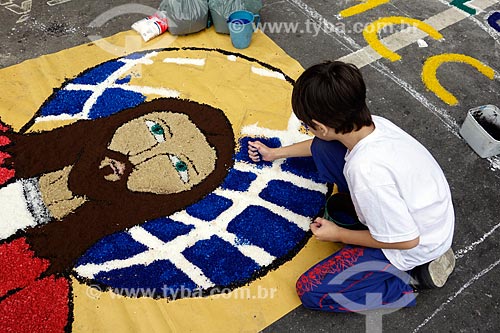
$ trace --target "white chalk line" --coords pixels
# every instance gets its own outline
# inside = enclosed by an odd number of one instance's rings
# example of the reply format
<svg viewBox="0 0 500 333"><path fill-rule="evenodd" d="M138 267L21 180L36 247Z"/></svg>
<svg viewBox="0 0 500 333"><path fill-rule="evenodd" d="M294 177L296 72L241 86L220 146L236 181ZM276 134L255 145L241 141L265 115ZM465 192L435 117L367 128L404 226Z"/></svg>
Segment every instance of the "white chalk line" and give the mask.
<svg viewBox="0 0 500 333"><path fill-rule="evenodd" d="M483 30L489 34L495 41L496 43L500 45L500 33L496 31L496 30L489 26L488 26L476 18L477 17L472 16L470 19ZM493 11L488 13L487 14L484 18L485 22L491 14L495 12Z"/></svg>
<svg viewBox="0 0 500 333"><path fill-rule="evenodd" d="M461 137L458 133L460 127L456 121L443 109L438 107L433 104L421 94L413 88L410 84L394 75L387 66L375 61L372 63L368 64L384 75L391 79L401 87L408 92L423 105L439 118L451 133L461 139ZM454 7L445 11L446 16L438 14L426 21L436 24L440 31L446 27L445 22L450 25L461 21L454 18L450 19L449 15L461 17L464 19L470 17L462 11ZM297 6L302 12L311 19L323 23L321 26L334 26L329 22L318 12L299 0L288 0L293 4ZM473 3L478 9L483 10L499 1L496 0L478 0ZM470 245L471 249L481 243L493 232L500 226L497 225L477 241ZM500 169L500 158L493 157L488 159L492 165L492 169ZM359 49L360 47L356 42L349 37L346 41L349 45ZM328 30L330 36L332 31L337 30ZM466 253L466 250L457 253ZM441 3L449 4L440 0ZM402 40L400 37L395 40ZM342 34L338 37L343 38Z"/></svg>
<svg viewBox="0 0 500 333"><path fill-rule="evenodd" d="M406 91L439 119L444 125L448 130L451 133L461 140L463 140L459 134L460 127L456 120L451 117L446 110L435 105L431 102L424 96L415 89L412 85L400 78L393 74L391 70L386 66L380 62L376 62L369 65L375 69L382 74L388 77Z"/></svg>
<svg viewBox="0 0 500 333"><path fill-rule="evenodd" d="M356 42L343 31L324 18L320 13L303 2L299 0L286 0L290 3L296 7L305 15L318 24L323 32L334 39L352 53L353 49L359 49L360 47Z"/></svg>
<svg viewBox="0 0 500 333"><path fill-rule="evenodd" d="M417 332L423 327L456 298L466 289L494 268L500 263L500 259L495 262L479 273L474 276L465 284L457 291L444 302L428 317L418 326L413 330L413 333Z"/></svg>
<svg viewBox="0 0 500 333"><path fill-rule="evenodd" d="M409 93L435 115L439 118L450 132L462 140L461 136L458 134L460 126L458 124L447 112L447 111L434 105L430 101L417 91L408 83L393 74L388 67L378 62L374 62L369 65L392 80ZM322 22L327 21L319 13L305 4L301 3L300 8L304 13L308 14L311 13L311 19L315 20L319 20ZM500 170L500 158L494 157L487 160L491 163L492 170ZM477 1L475 2L488 3L497 3L498 1L485 0L487 1ZM296 0L289 0L294 4L298 4L302 1ZM444 27L441 23L440 27L443 29ZM445 16L440 19L446 20ZM353 42L349 41L349 42L352 46ZM496 225L493 230L496 230ZM488 236L491 233L487 233Z"/></svg>
<svg viewBox="0 0 500 333"><path fill-rule="evenodd" d="M500 170L500 156L492 156L494 157L489 157L488 160L489 161L491 165L490 169L491 171L495 171Z"/></svg>
<svg viewBox="0 0 500 333"><path fill-rule="evenodd" d="M441 120L450 133L463 140L459 134L459 124L450 116L446 110L435 105L431 102L408 83L395 75L388 67L377 61L381 58L370 46L363 48L350 37L346 37L345 43L340 43L352 52L351 54L340 58L338 60L354 63L360 68L366 65L369 65L380 73L387 77L397 84ZM301 1L297 0L287 0L291 3L299 8L306 16L320 24L324 32L338 41L338 37L343 39L346 33L338 29L324 28L325 27L334 27L334 25L326 20L322 15ZM438 14L427 20L429 24L435 25L441 30L468 17L470 17L462 11L454 7L445 11L446 15ZM391 49L397 50L410 44L405 42L404 36L414 36L415 41L427 35L416 29L407 29L382 39L383 42L391 41ZM497 0L478 0L475 5L480 8L497 3ZM500 163L491 158L487 160L491 163L491 170L500 170ZM365 53L358 53L365 49ZM351 60L350 55L355 55ZM461 20L456 20L458 16ZM333 36L334 32L338 36Z"/></svg>
<svg viewBox="0 0 500 333"><path fill-rule="evenodd" d="M397 76L386 66L376 61L379 59L372 59L374 60L361 65L360 68L365 65L369 65L380 73L389 78L419 102L432 113L437 116L449 131L458 138L462 138L458 135L459 126L453 118L449 116L446 110L438 107L421 94L407 82ZM322 27L335 27L332 23L328 22L321 14L306 4L299 0L289 0L287 1L296 6L303 13ZM345 35L345 33L339 29L324 28L325 33L338 41L337 37L344 39L345 43L340 43L354 54L358 50L363 48L351 38ZM369 53L366 57L371 57ZM346 59L343 57L338 60ZM356 62L357 61L352 61L357 65Z"/></svg>
<svg viewBox="0 0 500 333"><path fill-rule="evenodd" d="M459 126L448 114L445 110L434 105L418 92L408 83L394 75L385 65L378 63L376 59L367 64L392 80L409 93L440 119L451 132L460 138L458 134ZM492 265L475 276L464 285L455 295L451 297L444 303L429 317L420 325L415 330L415 332L425 325L449 303L455 299L461 292L500 263L500 259ZM317 23L326 23L332 25L319 13L301 1L297 0L287 0L292 3L311 19ZM461 258L467 253L488 238L500 225L498 224L478 240L465 248L457 252L457 258ZM348 43L354 48L359 50L360 46L349 37L343 40ZM499 1L475 1L480 4L489 3L495 4ZM457 13L456 10L447 10L448 15L453 12L453 16ZM335 30L328 30L327 35L332 36L331 31L338 32ZM345 47L352 51L345 43L340 43ZM445 22L446 17L441 17L441 22ZM337 34L338 37L343 38L343 34ZM446 27L442 24L440 24L442 30ZM452 19L453 24L459 22ZM489 159L490 162L495 159ZM446 22L450 22L449 18ZM461 18L463 19L469 16ZM333 38L338 41L335 37Z"/></svg>
<svg viewBox="0 0 500 333"><path fill-rule="evenodd" d="M470 18L482 29L491 35L486 26L474 17L453 6L452 7L423 21L438 31L442 30L465 19ZM418 29L411 27L390 35L382 39L381 42L393 51L399 50L416 42L420 39L427 37L426 33ZM367 46L338 60L355 64L360 68L382 58L371 46ZM497 3L497 0L477 0L474 2L469 2L475 5L479 11L483 11L487 8ZM441 3L449 5L450 4L440 0ZM492 37L497 41L498 37Z"/></svg>
<svg viewBox="0 0 500 333"><path fill-rule="evenodd" d="M409 84L394 75L387 75L390 71L388 67L376 61L376 66L380 66L378 71L390 78L408 92L442 121L450 132L458 138L462 139L458 132L460 127L456 121L451 117L445 109L436 106L429 102L423 95L419 93ZM476 18L469 15L453 6L451 8L432 17L424 21L439 31L464 19L471 17L483 30L487 30ZM380 40L392 50L396 51L405 47L427 36L425 32L412 28L408 28ZM367 46L355 52L341 58L338 60L355 64L360 68L370 64L381 58L381 56L369 46ZM497 0L482 0L475 1L474 5L481 11L498 2ZM497 169L496 164L493 160L489 160L492 165L492 169ZM449 3L440 0L441 3L449 5Z"/></svg>
<svg viewBox="0 0 500 333"><path fill-rule="evenodd" d="M499 33L494 29L490 27L488 27L474 16L469 16L469 19L476 24L483 30L489 34L495 41L496 43L500 44L500 33ZM442 0L437 0L441 3L445 5L450 6L450 1ZM473 3L470 2L466 5L468 5L472 4L475 9L480 9L481 11L485 10L481 8L476 8ZM494 12L488 12L484 19L485 20ZM498 1L494 1L495 3ZM486 6L488 7L492 6L490 5L491 6ZM477 12L476 15L478 14Z"/></svg>
<svg viewBox="0 0 500 333"><path fill-rule="evenodd" d="M500 227L500 223L496 225L491 229L491 230L486 233L480 238L476 241L462 249L459 250L455 252L455 258L457 259L461 258L466 254L472 250L478 245L485 241L490 235Z"/></svg>

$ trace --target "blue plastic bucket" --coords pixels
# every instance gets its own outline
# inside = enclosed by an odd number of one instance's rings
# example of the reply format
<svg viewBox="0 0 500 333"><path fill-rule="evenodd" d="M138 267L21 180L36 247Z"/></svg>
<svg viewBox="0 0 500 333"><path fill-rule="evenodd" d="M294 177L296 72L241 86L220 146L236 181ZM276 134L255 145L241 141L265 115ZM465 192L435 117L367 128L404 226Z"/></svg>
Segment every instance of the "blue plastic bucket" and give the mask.
<svg viewBox="0 0 500 333"><path fill-rule="evenodd" d="M230 14L227 21L230 34L231 41L234 47L239 49L243 49L249 46L251 41L252 35L256 28L256 26L260 20L260 16L251 12L243 10L238 10Z"/></svg>

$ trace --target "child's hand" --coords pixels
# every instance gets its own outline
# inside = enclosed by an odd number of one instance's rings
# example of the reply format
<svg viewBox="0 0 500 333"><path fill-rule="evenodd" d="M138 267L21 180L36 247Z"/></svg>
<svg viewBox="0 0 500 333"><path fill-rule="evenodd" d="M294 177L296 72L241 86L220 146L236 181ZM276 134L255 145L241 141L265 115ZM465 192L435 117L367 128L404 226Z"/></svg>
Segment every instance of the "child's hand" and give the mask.
<svg viewBox="0 0 500 333"><path fill-rule="evenodd" d="M273 155L273 148L270 148L266 146L266 145L259 141L249 141L248 144L248 153L251 160L255 162L259 162L261 159L265 161L272 161L276 159Z"/></svg>
<svg viewBox="0 0 500 333"><path fill-rule="evenodd" d="M337 242L341 242L340 237L340 233L342 228L338 226L334 223L328 220L318 217L311 223L310 227L312 232L318 240L323 241Z"/></svg>

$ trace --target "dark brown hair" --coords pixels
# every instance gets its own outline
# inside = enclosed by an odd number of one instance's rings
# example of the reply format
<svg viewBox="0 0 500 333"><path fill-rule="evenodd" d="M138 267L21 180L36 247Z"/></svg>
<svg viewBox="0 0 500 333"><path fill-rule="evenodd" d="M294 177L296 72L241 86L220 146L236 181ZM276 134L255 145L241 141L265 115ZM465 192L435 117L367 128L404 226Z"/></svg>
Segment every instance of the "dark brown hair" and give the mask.
<svg viewBox="0 0 500 333"><path fill-rule="evenodd" d="M369 126L373 124L369 110L366 104L366 87L362 76L357 66L337 61L329 61L313 66L304 71L295 83L292 94L292 107L296 116L307 125L315 128L313 119L334 129L336 133L343 134L358 130L364 126Z"/></svg>

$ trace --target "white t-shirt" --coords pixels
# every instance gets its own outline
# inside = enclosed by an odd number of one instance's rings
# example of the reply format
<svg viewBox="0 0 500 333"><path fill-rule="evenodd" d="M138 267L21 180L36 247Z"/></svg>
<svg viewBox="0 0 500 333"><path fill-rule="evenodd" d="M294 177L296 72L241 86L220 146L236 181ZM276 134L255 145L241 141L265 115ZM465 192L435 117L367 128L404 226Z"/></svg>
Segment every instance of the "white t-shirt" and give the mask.
<svg viewBox="0 0 500 333"><path fill-rule="evenodd" d="M373 238L381 242L390 243L408 241L420 237L419 245L409 250L383 249L385 256L396 268L405 271L435 259L447 251L451 246L454 229L454 213L449 185L439 165L424 146L390 121L374 115L375 130L356 144L354 148L346 154L344 172L356 211L361 222L367 225Z"/></svg>

